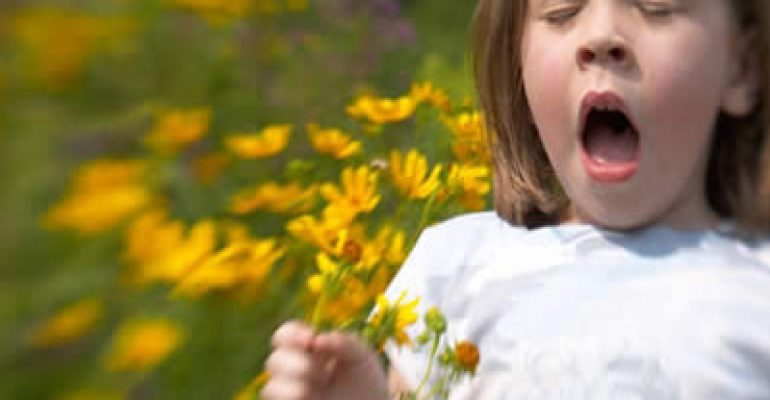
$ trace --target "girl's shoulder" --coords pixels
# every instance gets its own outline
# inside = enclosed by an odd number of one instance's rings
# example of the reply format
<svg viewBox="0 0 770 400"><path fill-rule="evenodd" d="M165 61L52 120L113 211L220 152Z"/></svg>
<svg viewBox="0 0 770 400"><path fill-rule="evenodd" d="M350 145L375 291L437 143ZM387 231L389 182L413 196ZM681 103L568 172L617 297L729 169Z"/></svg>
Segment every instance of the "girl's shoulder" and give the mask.
<svg viewBox="0 0 770 400"><path fill-rule="evenodd" d="M428 227L423 231L422 236L430 236L431 239L439 237L443 239L459 242L467 242L472 236L479 235L487 235L499 233L504 230L517 231L525 231L524 228L517 227L510 224L498 216L496 212L492 211L480 211L461 214L439 222Z"/></svg>
<svg viewBox="0 0 770 400"><path fill-rule="evenodd" d="M467 213L453 217L428 227L422 232L412 252L412 257L425 260L419 263L427 267L431 265L441 265L444 269L478 264L493 254L513 243L520 243L528 234L528 230L523 227L513 225L501 218L493 211Z"/></svg>

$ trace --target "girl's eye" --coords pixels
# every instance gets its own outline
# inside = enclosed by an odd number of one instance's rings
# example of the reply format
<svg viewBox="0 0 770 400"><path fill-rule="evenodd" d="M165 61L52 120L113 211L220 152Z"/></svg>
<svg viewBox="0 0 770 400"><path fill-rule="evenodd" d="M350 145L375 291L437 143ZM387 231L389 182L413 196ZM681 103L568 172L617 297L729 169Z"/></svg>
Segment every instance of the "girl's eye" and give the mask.
<svg viewBox="0 0 770 400"><path fill-rule="evenodd" d="M663 1L643 1L637 1L637 6L641 12L645 15L650 17L663 18L670 17L677 11L677 7L669 2Z"/></svg>
<svg viewBox="0 0 770 400"><path fill-rule="evenodd" d="M557 25L561 25L569 21L573 17L577 15L580 10L579 6L573 5L564 5L551 9L547 10L543 15L542 19L549 23Z"/></svg>

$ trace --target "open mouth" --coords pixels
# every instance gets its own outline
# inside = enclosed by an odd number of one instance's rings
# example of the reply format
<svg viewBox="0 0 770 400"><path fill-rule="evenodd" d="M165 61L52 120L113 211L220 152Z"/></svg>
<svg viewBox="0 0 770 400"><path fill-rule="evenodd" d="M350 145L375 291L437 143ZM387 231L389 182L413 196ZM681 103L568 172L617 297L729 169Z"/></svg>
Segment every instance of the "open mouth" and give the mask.
<svg viewBox="0 0 770 400"><path fill-rule="evenodd" d="M625 112L621 99L613 94L588 95L583 104L583 128L581 134L584 164L589 175L597 181L606 182L620 182L628 179L638 170L638 162L640 142L640 136L634 125Z"/></svg>
<svg viewBox="0 0 770 400"><path fill-rule="evenodd" d="M598 163L609 163L628 162L635 159L639 143L639 136L636 130L625 115L619 111L600 110L592 109L588 115L583 133L583 144L589 157Z"/></svg>

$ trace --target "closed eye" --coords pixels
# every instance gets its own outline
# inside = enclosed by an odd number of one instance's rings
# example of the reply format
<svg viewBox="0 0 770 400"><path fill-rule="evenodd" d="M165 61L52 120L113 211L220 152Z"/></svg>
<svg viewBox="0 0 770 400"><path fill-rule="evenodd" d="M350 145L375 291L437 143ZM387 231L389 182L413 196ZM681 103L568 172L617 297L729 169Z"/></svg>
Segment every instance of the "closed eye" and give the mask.
<svg viewBox="0 0 770 400"><path fill-rule="evenodd" d="M679 7L674 4L670 1L637 0L636 5L643 15L655 18L666 18L670 17L678 11L679 11Z"/></svg>
<svg viewBox="0 0 770 400"><path fill-rule="evenodd" d="M580 5L570 4L562 5L554 7L548 9L543 12L542 19L547 22L551 24L558 25L563 25L579 13L580 9Z"/></svg>

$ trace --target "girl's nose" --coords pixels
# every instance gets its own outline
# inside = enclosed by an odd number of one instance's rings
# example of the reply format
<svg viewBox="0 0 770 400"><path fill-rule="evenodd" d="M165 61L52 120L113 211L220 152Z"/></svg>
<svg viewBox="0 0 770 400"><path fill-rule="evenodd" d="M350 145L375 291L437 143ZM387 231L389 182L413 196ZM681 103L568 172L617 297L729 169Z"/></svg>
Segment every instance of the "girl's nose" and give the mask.
<svg viewBox="0 0 770 400"><path fill-rule="evenodd" d="M599 38L590 41L580 46L577 50L577 62L581 69L586 69L592 65L598 65L611 68L619 68L624 69L628 67L631 63L632 54L626 44L621 39Z"/></svg>

